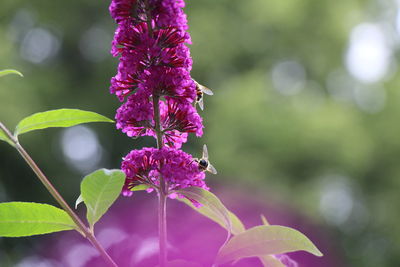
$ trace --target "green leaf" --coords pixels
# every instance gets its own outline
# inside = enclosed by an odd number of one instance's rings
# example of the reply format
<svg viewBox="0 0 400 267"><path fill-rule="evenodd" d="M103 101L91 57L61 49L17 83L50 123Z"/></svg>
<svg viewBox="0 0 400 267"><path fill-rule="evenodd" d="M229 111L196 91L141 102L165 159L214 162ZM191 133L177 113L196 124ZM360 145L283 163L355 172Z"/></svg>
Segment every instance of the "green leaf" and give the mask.
<svg viewBox="0 0 400 267"><path fill-rule="evenodd" d="M2 129L0 129L0 140L4 141L8 143L13 146L14 146L14 144Z"/></svg>
<svg viewBox="0 0 400 267"><path fill-rule="evenodd" d="M206 217L207 217L217 223L222 227L229 231L229 227L228 229L226 222L218 216L217 217L213 211L212 213L208 207L202 206L198 208L194 206L192 202L186 198L178 198L178 200L186 204L192 208L194 210ZM229 217L231 221L232 225L232 234L236 235L240 233L245 231L245 227L241 221L235 214L228 210Z"/></svg>
<svg viewBox="0 0 400 267"><path fill-rule="evenodd" d="M51 205L27 202L7 202L5 203L0 203L0 236L5 237L14 237L29 236L75 229L75 224L66 212Z"/></svg>
<svg viewBox="0 0 400 267"><path fill-rule="evenodd" d="M271 225L269 226L256 226L240 234L233 237L221 248L217 256L216 263L220 264L248 257L259 256L257 257L274 254L279 254L296 251L303 250L318 256L322 256L322 253L318 249L307 237L297 230L287 227L275 225Z"/></svg>
<svg viewBox="0 0 400 267"><path fill-rule="evenodd" d="M202 265L198 263L186 261L187 260L183 260L177 259L179 260L175 260L167 262L166 267L202 267ZM159 267L159 265L155 266L158 267Z"/></svg>
<svg viewBox="0 0 400 267"><path fill-rule="evenodd" d="M69 127L84 123L95 122L113 122L113 120L101 115L94 112L80 110L78 109L59 109L57 110L51 110L49 111L36 113L21 120L16 127L14 135L17 136L24 133L40 129L43 129L51 127Z"/></svg>
<svg viewBox="0 0 400 267"><path fill-rule="evenodd" d="M233 233L233 230L231 218L229 211L222 203L219 198L210 192L199 187L190 187L175 191L189 199L194 200L203 205L199 208L203 210L200 213L208 217L223 226L229 233Z"/></svg>
<svg viewBox="0 0 400 267"><path fill-rule="evenodd" d="M120 194L125 181L125 173L119 170L114 170L100 169L86 176L83 180L81 184L81 195L84 202L87 208L87 219L91 227L94 225L109 208L113 204Z"/></svg>
<svg viewBox="0 0 400 267"><path fill-rule="evenodd" d="M131 191L139 191L148 190L146 189L150 188L150 186L145 184L141 184L136 186L135 185L132 189L131 187Z"/></svg>
<svg viewBox="0 0 400 267"><path fill-rule="evenodd" d="M6 69L4 70L0 70L0 77L5 76L11 74L15 74L20 76L23 77L23 74L20 72L16 70L10 69Z"/></svg>
<svg viewBox="0 0 400 267"><path fill-rule="evenodd" d="M273 256L271 255L265 255L263 256L259 256L259 258L262 263L264 267L287 267L282 262ZM267 226L270 225L270 224L264 215L260 215L262 223Z"/></svg>
<svg viewBox="0 0 400 267"><path fill-rule="evenodd" d="M262 263L264 267L286 267L286 265L284 264L279 260L273 256L269 255L264 255L266 256L260 256L259 258Z"/></svg>
<svg viewBox="0 0 400 267"><path fill-rule="evenodd" d="M229 210L229 214L232 225L232 234L236 235L241 233L245 231L246 230L242 222L235 214L230 211Z"/></svg>

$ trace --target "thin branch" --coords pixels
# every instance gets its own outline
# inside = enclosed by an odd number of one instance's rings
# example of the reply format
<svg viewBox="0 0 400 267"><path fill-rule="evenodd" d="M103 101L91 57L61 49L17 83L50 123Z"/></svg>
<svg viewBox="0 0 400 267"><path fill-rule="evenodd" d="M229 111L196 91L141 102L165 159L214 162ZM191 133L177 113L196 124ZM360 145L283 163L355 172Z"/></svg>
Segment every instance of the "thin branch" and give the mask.
<svg viewBox="0 0 400 267"><path fill-rule="evenodd" d="M94 235L85 225L70 207L59 193L51 183L35 162L25 150L19 143L16 137L14 137L8 129L0 122L0 127L6 134L14 144L16 149L35 173L36 175L45 187L63 209L71 218L74 222L78 228L77 229L84 237L88 239L101 255L108 264L108 265L113 267L117 267L117 265L111 258L97 240Z"/></svg>

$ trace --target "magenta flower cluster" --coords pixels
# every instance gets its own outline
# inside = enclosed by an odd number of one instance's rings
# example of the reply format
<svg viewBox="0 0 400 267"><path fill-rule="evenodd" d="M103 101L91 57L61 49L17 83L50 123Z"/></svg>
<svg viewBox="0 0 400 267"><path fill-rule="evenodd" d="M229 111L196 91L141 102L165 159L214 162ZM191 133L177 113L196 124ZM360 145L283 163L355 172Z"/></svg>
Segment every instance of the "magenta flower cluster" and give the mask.
<svg viewBox="0 0 400 267"><path fill-rule="evenodd" d="M170 186L170 190L188 187L189 186L197 186L206 188L204 181L205 176L204 172L199 171L198 164L192 160L192 156L180 150L167 147L163 147L162 149L150 148L144 148L140 150L133 150L125 157L121 167L127 175L126 185L128 189L132 186L143 184L152 184L159 185L160 174ZM132 195L132 191L129 190L124 190L123 193L126 197Z"/></svg>
<svg viewBox="0 0 400 267"><path fill-rule="evenodd" d="M205 175L191 155L179 150L186 141L189 133L193 133L200 137L203 133L203 127L202 120L194 106L196 98L196 84L190 75L192 61L187 44L191 43L186 16L183 11L185 4L183 0L113 0L110 6L110 12L118 25L112 44L111 54L119 58L118 72L111 80L110 92L116 95L122 103L116 114L116 126L130 137L150 136L163 139L159 149L149 148L131 151L123 160L122 169L127 175L123 193L128 196L132 194L131 188L139 184L158 186L161 175L167 186L167 191L196 185L207 189L204 181Z"/></svg>

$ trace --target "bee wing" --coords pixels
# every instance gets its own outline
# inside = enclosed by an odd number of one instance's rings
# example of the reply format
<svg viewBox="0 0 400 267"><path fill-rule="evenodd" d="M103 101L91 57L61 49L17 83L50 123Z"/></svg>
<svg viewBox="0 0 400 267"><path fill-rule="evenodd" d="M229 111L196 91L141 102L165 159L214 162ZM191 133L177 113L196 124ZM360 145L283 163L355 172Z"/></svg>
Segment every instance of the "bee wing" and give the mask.
<svg viewBox="0 0 400 267"><path fill-rule="evenodd" d="M204 143L203 148L203 153L202 158L206 160L208 160L208 150L206 145Z"/></svg>
<svg viewBox="0 0 400 267"><path fill-rule="evenodd" d="M208 95L213 95L213 94L212 90L202 85L199 86L201 87L199 87L202 92Z"/></svg>
<svg viewBox="0 0 400 267"><path fill-rule="evenodd" d="M209 163L207 168L207 172L208 171L213 174L217 174L217 171L214 166Z"/></svg>
<svg viewBox="0 0 400 267"><path fill-rule="evenodd" d="M199 89L203 92L207 94L208 95L213 95L213 94L212 90L202 85L195 80L193 78L193 80L198 88Z"/></svg>
<svg viewBox="0 0 400 267"><path fill-rule="evenodd" d="M202 98L197 102L201 110L204 110L204 105L203 98Z"/></svg>

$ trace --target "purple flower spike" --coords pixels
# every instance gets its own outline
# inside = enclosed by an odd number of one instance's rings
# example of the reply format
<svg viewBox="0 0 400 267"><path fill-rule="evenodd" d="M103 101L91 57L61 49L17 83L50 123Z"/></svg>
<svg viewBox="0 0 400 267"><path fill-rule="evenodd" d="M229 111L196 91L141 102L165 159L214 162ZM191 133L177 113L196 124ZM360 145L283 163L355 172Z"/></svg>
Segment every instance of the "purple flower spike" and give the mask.
<svg viewBox="0 0 400 267"><path fill-rule="evenodd" d="M182 9L186 3L182 0L112 0L109 8L111 15L118 25L111 48L112 56L119 57L118 72L111 80L110 92L116 95L119 101L123 102L116 114L116 127L133 139L142 136L152 136L156 138L162 138L159 149L151 148L145 148L131 151L123 160L122 168L128 176L122 193L129 197L132 193L130 189L139 184L146 184L153 188L157 189L161 176L167 184L167 191L192 186L197 186L208 189L204 182L205 175L203 171L199 169L198 163L188 154L179 150L186 141L189 133L193 133L200 137L203 133L202 119L193 106L197 98L196 84L190 75L193 63L187 44L191 43L186 16Z"/></svg>

